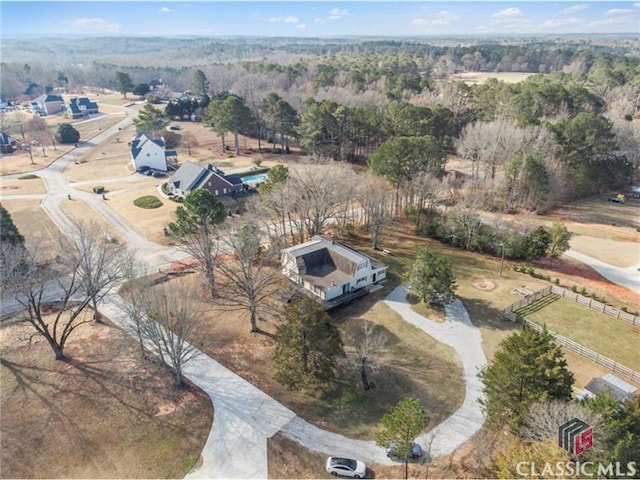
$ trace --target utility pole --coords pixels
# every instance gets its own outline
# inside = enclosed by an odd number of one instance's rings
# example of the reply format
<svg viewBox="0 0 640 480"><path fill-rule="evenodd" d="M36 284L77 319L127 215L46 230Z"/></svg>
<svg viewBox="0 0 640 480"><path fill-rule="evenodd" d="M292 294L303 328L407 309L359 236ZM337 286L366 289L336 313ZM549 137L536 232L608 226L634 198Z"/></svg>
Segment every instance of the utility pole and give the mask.
<svg viewBox="0 0 640 480"><path fill-rule="evenodd" d="M498 276L502 277L503 275L504 257L504 252L505 244L503 243L501 243L501 256L500 271L500 275Z"/></svg>

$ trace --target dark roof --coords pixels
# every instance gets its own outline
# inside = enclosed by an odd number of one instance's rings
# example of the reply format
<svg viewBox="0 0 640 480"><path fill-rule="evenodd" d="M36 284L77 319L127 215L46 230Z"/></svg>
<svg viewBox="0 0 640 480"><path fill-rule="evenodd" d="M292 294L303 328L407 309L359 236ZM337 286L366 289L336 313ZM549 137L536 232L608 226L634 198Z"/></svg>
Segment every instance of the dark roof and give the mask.
<svg viewBox="0 0 640 480"><path fill-rule="evenodd" d="M239 175L235 174L222 174L221 177L222 178L232 185L240 185L243 183L242 179Z"/></svg>
<svg viewBox="0 0 640 480"><path fill-rule="evenodd" d="M164 148L165 144L163 137L152 139L144 133L139 133L131 143L131 154L134 159L138 156L143 146L146 142L150 141L154 143L163 148Z"/></svg>
<svg viewBox="0 0 640 480"><path fill-rule="evenodd" d="M63 98L60 95L44 94L32 100L41 103L45 103L58 101L63 102Z"/></svg>

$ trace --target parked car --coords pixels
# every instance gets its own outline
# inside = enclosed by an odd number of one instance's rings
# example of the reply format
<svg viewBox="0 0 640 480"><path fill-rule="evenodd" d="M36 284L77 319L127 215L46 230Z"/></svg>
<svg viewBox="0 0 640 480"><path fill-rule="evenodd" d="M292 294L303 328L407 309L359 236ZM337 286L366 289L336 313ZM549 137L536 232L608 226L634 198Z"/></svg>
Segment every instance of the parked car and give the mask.
<svg viewBox="0 0 640 480"><path fill-rule="evenodd" d="M355 478L364 478L366 475L366 466L364 462L353 459L341 457L333 457L327 457L326 466L327 472L335 476L340 475Z"/></svg>
<svg viewBox="0 0 640 480"><path fill-rule="evenodd" d="M159 171L154 171L152 175L155 178L161 178L166 176L167 175L163 172Z"/></svg>
<svg viewBox="0 0 640 480"><path fill-rule="evenodd" d="M150 167L148 166L140 166L137 170L138 173L144 173L150 170Z"/></svg>
<svg viewBox="0 0 640 480"><path fill-rule="evenodd" d="M153 175L153 171L149 169L143 172L143 174L147 176L151 176Z"/></svg>
<svg viewBox="0 0 640 480"><path fill-rule="evenodd" d="M171 130L176 131L181 130L181 126L179 125L173 125L168 128Z"/></svg>
<svg viewBox="0 0 640 480"><path fill-rule="evenodd" d="M404 457L401 457L398 451L398 444L395 442L391 442L387 448L386 453L387 457L396 459L400 460L404 460ZM416 443L412 443L411 450L409 457L411 459L416 459L420 458L424 455L424 451L420 445Z"/></svg>

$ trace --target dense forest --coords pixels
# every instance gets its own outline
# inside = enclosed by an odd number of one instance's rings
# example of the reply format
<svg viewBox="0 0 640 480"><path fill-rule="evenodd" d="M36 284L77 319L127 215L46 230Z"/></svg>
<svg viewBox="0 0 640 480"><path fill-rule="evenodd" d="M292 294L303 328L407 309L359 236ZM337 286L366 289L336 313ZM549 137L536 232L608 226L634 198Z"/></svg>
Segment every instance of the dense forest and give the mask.
<svg viewBox="0 0 640 480"><path fill-rule="evenodd" d="M256 38L131 38L23 40L2 39L2 93L10 99L24 100L50 89L137 92L168 103L166 112L175 119L197 113L223 136L226 131L255 135L288 148L290 140L315 157L367 164L406 196L404 204L410 203L410 184L421 174L443 177L448 155L455 154L473 165L467 191L474 192L474 200L486 208L509 211L523 208L542 212L560 202L627 186L634 180L640 161L640 42L632 37L563 37L549 38L336 39ZM496 76L478 84L465 83L459 75L467 72L487 72ZM502 72L530 73L526 79L515 84L499 79ZM161 79L165 88L148 93L149 85ZM176 92L186 91L195 96L175 100Z"/></svg>

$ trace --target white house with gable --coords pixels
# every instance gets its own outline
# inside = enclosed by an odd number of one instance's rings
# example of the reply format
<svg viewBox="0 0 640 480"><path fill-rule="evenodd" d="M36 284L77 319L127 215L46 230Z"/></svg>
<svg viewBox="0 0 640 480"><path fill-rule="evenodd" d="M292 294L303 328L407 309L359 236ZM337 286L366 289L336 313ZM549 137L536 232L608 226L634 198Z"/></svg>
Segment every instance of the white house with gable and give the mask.
<svg viewBox="0 0 640 480"><path fill-rule="evenodd" d="M151 169L165 172L168 170L167 163L168 158L174 158L174 162L177 155L175 151L167 150L166 151L164 137L153 139L142 133L137 135L131 143L131 148L130 152L133 165L136 170L142 167L147 167Z"/></svg>
<svg viewBox="0 0 640 480"><path fill-rule="evenodd" d="M388 267L379 261L352 249L341 243L319 236L315 236L309 241L299 245L284 249L281 255L282 271L285 276L311 294L328 308L341 304L341 297L346 301L355 296L368 293L371 286L385 280Z"/></svg>

